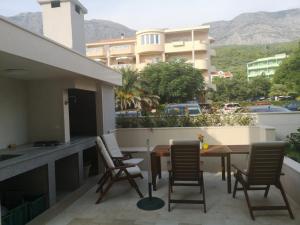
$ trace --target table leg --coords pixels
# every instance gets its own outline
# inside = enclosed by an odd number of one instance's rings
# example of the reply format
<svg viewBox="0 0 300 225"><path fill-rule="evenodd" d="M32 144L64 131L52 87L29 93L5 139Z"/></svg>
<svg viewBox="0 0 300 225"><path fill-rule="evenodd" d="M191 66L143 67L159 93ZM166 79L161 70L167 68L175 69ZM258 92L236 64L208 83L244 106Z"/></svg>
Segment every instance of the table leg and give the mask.
<svg viewBox="0 0 300 225"><path fill-rule="evenodd" d="M227 154L226 158L227 156L227 179L228 189L228 193L231 193L231 154Z"/></svg>
<svg viewBox="0 0 300 225"><path fill-rule="evenodd" d="M160 168L160 157L155 156L155 154L153 153L151 153L151 167L152 179L152 183L153 189L155 192L157 188L156 187L156 180L157 176L161 173Z"/></svg>
<svg viewBox="0 0 300 225"><path fill-rule="evenodd" d="M221 162L222 172L222 179L224 182L226 178L225 177L225 158L222 154L221 158Z"/></svg>
<svg viewBox="0 0 300 225"><path fill-rule="evenodd" d="M158 175L159 179L163 178L162 177L161 170L161 158L159 157L157 158L158 162L157 160Z"/></svg>

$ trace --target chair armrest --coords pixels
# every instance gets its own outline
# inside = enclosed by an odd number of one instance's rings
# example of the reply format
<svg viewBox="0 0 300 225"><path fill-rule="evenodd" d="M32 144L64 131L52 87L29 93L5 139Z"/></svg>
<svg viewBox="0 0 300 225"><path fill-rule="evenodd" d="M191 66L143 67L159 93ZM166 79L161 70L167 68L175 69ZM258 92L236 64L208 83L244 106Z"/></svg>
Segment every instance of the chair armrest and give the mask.
<svg viewBox="0 0 300 225"><path fill-rule="evenodd" d="M245 174L243 175L248 176L248 173L244 171L235 165L233 163L231 166L235 169L236 169L238 173Z"/></svg>
<svg viewBox="0 0 300 225"><path fill-rule="evenodd" d="M117 166L113 169L124 169L132 167L133 167L137 166L133 164L126 164L128 165Z"/></svg>
<svg viewBox="0 0 300 225"><path fill-rule="evenodd" d="M113 160L126 160L130 158L128 156L124 156L122 157L112 157Z"/></svg>

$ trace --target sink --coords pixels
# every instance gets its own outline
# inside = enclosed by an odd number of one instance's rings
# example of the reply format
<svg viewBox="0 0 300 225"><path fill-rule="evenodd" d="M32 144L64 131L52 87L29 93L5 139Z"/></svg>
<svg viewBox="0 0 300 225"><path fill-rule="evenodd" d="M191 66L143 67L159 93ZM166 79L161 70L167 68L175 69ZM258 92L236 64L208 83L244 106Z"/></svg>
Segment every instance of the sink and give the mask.
<svg viewBox="0 0 300 225"><path fill-rule="evenodd" d="M22 155L14 154L3 154L1 155L0 156L0 161L2 161L14 158Z"/></svg>

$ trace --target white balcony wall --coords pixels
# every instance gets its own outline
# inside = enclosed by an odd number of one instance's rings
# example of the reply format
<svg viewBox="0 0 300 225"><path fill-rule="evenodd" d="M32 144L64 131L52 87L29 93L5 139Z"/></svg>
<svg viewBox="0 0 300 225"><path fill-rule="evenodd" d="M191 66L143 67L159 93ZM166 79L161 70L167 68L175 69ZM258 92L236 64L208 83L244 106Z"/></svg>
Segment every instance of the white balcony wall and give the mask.
<svg viewBox="0 0 300 225"><path fill-rule="evenodd" d="M149 139L151 146L169 144L169 139L197 139L197 134L201 132L205 137L204 141L212 145L220 144L229 145L238 145L249 144L253 142L258 142L271 141L275 140L275 132L274 128L268 127L253 127L241 126L233 127L227 126L229 127L197 127L153 128L135 128L117 129L116 134L120 147L146 147L146 140ZM202 157L201 161L204 161L204 169L208 172L217 172L221 171L221 162L219 157ZM245 167L249 155L232 155L232 162L241 167ZM162 169L166 171L166 168L168 157L162 157ZM144 161L141 165L141 169L147 169L147 161ZM138 157L145 157L145 151L136 155Z"/></svg>
<svg viewBox="0 0 300 225"><path fill-rule="evenodd" d="M270 126L275 128L276 130L276 139L281 140L285 140L287 135L291 135L289 133L296 132L299 127L300 129L300 112L296 112L280 113L275 112L273 113L257 113L256 116L256 124L260 126Z"/></svg>
<svg viewBox="0 0 300 225"><path fill-rule="evenodd" d="M169 143L169 139L197 139L197 134L202 133L205 137L205 142L212 144L219 144L234 145L249 144L253 142L266 141L270 141L275 140L275 132L274 128L270 127L258 127L238 126L234 127L228 126L223 127L192 127L158 128L130 128L118 129L116 133L120 145L124 147L136 147L145 146L146 140L149 138L152 145L167 144Z"/></svg>

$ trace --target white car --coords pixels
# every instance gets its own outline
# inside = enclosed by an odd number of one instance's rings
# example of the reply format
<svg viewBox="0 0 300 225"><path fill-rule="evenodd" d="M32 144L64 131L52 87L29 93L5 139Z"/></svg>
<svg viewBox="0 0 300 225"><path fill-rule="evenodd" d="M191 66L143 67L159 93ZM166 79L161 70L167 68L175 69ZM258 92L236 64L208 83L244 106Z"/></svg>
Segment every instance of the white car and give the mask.
<svg viewBox="0 0 300 225"><path fill-rule="evenodd" d="M237 110L241 108L241 106L237 103L228 103L224 104L224 105L221 111L224 113L233 113Z"/></svg>

